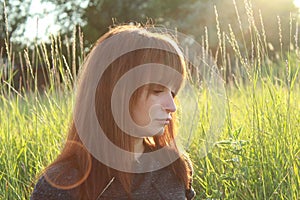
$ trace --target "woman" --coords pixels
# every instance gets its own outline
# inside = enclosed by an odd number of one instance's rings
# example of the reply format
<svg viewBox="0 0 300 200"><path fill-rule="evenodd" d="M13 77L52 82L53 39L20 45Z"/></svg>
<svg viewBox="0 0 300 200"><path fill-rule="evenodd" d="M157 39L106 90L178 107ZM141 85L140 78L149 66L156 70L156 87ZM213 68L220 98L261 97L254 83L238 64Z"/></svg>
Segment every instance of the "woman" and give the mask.
<svg viewBox="0 0 300 200"><path fill-rule="evenodd" d="M176 124L175 112L176 108L174 99L185 77L186 72L184 59L181 52L175 42L166 35L151 32L146 28L130 25L123 25L112 29L100 38L86 60L82 71L77 90L77 95L73 117L64 149L55 161L47 167L35 187L31 197L32 200L41 199L176 199L192 199L195 195L191 185L192 181L192 167L189 159L179 151L175 140ZM92 118L95 112L96 121Z"/></svg>

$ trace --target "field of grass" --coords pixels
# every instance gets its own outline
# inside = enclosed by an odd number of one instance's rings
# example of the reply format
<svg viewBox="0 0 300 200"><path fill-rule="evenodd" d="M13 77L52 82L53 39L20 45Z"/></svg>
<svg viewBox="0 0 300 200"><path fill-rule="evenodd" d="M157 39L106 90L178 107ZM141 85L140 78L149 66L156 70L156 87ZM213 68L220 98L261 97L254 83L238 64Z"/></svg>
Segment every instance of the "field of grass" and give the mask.
<svg viewBox="0 0 300 200"><path fill-rule="evenodd" d="M206 132L205 127L209 127L208 120L205 113L209 113L207 98L201 96L199 107L201 126L196 128L197 135L188 150L194 164L194 181L193 185L197 193L196 199L300 199L300 193L300 96L300 82L298 41L294 41L294 48L287 52L273 50L273 54L280 54L278 60L271 60L267 51L268 44L263 42L263 32L253 31L251 40L254 45L255 57L247 61L246 56L236 47L237 43L232 32L220 34L220 56L224 74L228 74L224 70L231 69L230 63L223 54L225 50L224 43L233 49L232 56L236 58L235 72L226 85L226 104L224 108L226 115L224 126L221 131L220 136L207 156L202 157L198 146ZM34 58L29 59L28 52L24 56L24 65L31 67L42 63L49 70L50 78L50 89L41 94L37 91L29 92L16 92L11 86L11 80L1 82L0 93L0 199L28 199L33 188L37 176L58 154L64 142L72 111L74 94L72 89L73 67L82 61L84 56L82 51L76 51L75 47L82 50L80 39L64 47L57 39L53 38L51 49L47 53L47 48L42 45L37 45L34 51ZM62 77L55 76L55 70L50 68L50 63L56 71L62 72ZM10 66L14 56L9 55L8 63L4 64ZM62 47L67 49L68 54L63 56ZM58 79L64 80L64 84L58 85ZM32 86L37 86L37 82L33 78Z"/></svg>
<svg viewBox="0 0 300 200"><path fill-rule="evenodd" d="M196 140L191 146L189 151L195 167L194 186L198 195L196 199L296 199L300 197L299 191L300 183L299 169L300 161L300 106L299 101L300 95L299 84L296 84L293 90L289 90L284 86L271 83L267 81L262 83L254 89L250 86L237 89L228 88L228 106L224 108L227 112L224 129L213 149L206 157L201 157ZM0 165L1 175L0 199L28 199L37 175L42 169L54 159L63 143L70 119L72 108L72 92L54 93L41 96L33 94L21 97L15 96L9 99L2 97L1 101L0 120L1 154ZM206 113L206 107L200 105L200 111ZM199 128L199 135L203 134ZM206 119L202 119L204 124Z"/></svg>
<svg viewBox="0 0 300 200"><path fill-rule="evenodd" d="M253 87L230 91L228 97L228 103L226 123L224 131L211 152L205 158L197 159L197 142L192 146L190 152L195 164L195 186L200 199L299 199L300 177L299 173L300 161L300 123L299 84L294 91L290 92L284 87L276 86L269 83L265 83L253 91Z"/></svg>

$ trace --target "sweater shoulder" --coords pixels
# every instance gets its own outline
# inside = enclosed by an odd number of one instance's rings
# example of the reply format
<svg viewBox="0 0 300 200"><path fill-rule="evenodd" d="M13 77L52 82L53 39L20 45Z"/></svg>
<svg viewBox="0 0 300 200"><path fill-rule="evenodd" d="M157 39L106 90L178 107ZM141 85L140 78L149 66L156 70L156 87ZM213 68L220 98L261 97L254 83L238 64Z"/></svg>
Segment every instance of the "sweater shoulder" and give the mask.
<svg viewBox="0 0 300 200"><path fill-rule="evenodd" d="M76 184L76 180L78 176L78 170L71 168L70 167L67 171L62 168L59 166L47 170L47 177L51 177L51 179L46 178L46 174L45 173L40 177L35 186L30 199L33 200L45 199L50 200L70 200L74 199L73 196L75 189L71 186ZM50 182L50 180L60 180L58 183ZM58 176L58 179L54 178ZM69 189L63 189L65 188L71 188Z"/></svg>
<svg viewBox="0 0 300 200"><path fill-rule="evenodd" d="M38 181L35 186L30 198L30 200L38 200L42 199L53 200L71 200L73 199L69 190L66 190L58 188L53 186L46 180L45 176L42 176Z"/></svg>

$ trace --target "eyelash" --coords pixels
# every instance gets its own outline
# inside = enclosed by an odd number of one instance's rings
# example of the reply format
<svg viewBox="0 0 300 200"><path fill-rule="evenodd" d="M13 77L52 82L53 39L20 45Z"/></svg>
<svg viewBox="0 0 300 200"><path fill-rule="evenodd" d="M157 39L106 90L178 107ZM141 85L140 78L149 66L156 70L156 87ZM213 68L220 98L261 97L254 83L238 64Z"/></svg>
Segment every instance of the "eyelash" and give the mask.
<svg viewBox="0 0 300 200"><path fill-rule="evenodd" d="M163 90L153 90L154 93L158 93L165 92Z"/></svg>
<svg viewBox="0 0 300 200"><path fill-rule="evenodd" d="M165 91L163 90L154 90L152 91L156 94L163 92ZM172 97L174 98L176 95L174 92L171 92Z"/></svg>

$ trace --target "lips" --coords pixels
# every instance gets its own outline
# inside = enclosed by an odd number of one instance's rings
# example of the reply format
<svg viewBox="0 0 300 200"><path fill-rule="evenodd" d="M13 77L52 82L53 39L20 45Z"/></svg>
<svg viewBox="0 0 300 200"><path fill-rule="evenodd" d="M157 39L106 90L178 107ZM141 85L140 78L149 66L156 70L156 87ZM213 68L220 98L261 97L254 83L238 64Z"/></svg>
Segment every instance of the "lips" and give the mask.
<svg viewBox="0 0 300 200"><path fill-rule="evenodd" d="M166 118L164 119L157 119L157 121L158 121L165 124L165 125L169 124L172 119L173 118Z"/></svg>

